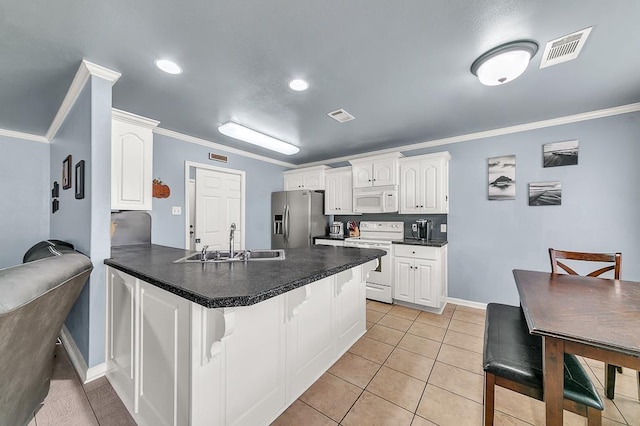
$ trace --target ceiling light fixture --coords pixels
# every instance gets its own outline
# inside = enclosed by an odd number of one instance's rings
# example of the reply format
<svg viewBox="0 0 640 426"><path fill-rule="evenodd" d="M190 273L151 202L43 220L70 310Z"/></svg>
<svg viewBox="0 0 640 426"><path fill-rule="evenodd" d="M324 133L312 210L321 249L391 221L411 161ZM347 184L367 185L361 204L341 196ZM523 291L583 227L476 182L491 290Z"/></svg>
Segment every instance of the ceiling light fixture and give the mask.
<svg viewBox="0 0 640 426"><path fill-rule="evenodd" d="M232 121L228 121L219 126L218 129L224 135L237 139L275 151L287 155L292 155L298 153L300 149L293 145L251 129Z"/></svg>
<svg viewBox="0 0 640 426"><path fill-rule="evenodd" d="M299 79L293 79L289 84L289 86L292 90L297 91L304 91L308 89L309 85L307 81Z"/></svg>
<svg viewBox="0 0 640 426"><path fill-rule="evenodd" d="M183 71L181 67L174 62L166 59L158 59L155 61L155 65L161 70L167 73L172 74L181 74Z"/></svg>
<svg viewBox="0 0 640 426"><path fill-rule="evenodd" d="M500 85L513 80L522 74L526 69L530 61L535 55L538 49L538 44L533 41L524 40L507 43L492 49L485 53L475 60L471 67L471 72L478 77L481 83L485 85L492 86Z"/></svg>

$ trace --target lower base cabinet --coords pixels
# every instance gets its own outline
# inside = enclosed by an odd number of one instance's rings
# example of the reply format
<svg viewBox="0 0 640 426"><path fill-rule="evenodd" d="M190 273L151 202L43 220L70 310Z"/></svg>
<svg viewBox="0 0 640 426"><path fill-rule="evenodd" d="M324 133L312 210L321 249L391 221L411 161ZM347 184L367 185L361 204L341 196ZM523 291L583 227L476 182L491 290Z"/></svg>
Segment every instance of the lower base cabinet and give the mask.
<svg viewBox="0 0 640 426"><path fill-rule="evenodd" d="M394 245L394 300L405 302L427 307L439 309L443 308L447 297L447 247L425 247L409 245Z"/></svg>
<svg viewBox="0 0 640 426"><path fill-rule="evenodd" d="M273 421L331 366L366 330L365 283L368 274L377 264L372 261L250 306L229 308L208 309L112 268L108 268L108 379L139 425L266 425Z"/></svg>

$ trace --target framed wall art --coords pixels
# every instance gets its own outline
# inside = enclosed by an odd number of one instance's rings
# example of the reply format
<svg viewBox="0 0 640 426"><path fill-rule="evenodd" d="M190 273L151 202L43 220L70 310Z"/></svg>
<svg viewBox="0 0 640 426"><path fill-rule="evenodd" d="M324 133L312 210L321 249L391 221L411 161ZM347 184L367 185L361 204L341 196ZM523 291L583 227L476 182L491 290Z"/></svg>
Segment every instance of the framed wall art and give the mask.
<svg viewBox="0 0 640 426"><path fill-rule="evenodd" d="M508 156L494 157L488 159L488 200L514 200L516 196L515 179L515 175L516 155L510 155Z"/></svg>
<svg viewBox="0 0 640 426"><path fill-rule="evenodd" d="M71 188L72 184L71 175L72 160L72 156L68 155L63 161L62 176L62 188L66 190L67 189Z"/></svg>
<svg viewBox="0 0 640 426"><path fill-rule="evenodd" d="M544 206L561 205L562 191L561 182L557 181L548 182L529 183L529 206Z"/></svg>
<svg viewBox="0 0 640 426"><path fill-rule="evenodd" d="M550 143L543 145L543 168L551 167L573 165L578 165L578 154L579 144L578 140L569 141Z"/></svg>
<svg viewBox="0 0 640 426"><path fill-rule="evenodd" d="M81 160L76 164L75 169L75 180L76 184L75 191L75 199L83 199L85 195L85 160Z"/></svg>

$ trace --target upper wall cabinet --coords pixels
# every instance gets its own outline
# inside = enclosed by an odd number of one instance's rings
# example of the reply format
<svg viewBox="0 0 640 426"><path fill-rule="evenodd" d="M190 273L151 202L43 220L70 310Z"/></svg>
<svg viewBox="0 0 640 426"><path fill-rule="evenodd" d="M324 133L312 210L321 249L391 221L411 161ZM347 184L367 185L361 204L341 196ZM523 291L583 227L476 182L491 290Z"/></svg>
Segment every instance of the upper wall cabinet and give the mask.
<svg viewBox="0 0 640 426"><path fill-rule="evenodd" d="M153 130L160 122L118 110L112 109L112 147L111 170L111 210L152 210L152 203Z"/></svg>
<svg viewBox="0 0 640 426"><path fill-rule="evenodd" d="M451 157L447 151L433 154L404 158L399 160L400 168L400 200L399 213L410 214L425 214L448 213L448 162Z"/></svg>
<svg viewBox="0 0 640 426"><path fill-rule="evenodd" d="M322 165L324 166L317 166L301 169L297 169L283 172L284 178L284 190L297 190L301 189L318 190L325 190L325 170L330 167Z"/></svg>
<svg viewBox="0 0 640 426"><path fill-rule="evenodd" d="M349 161L352 165L353 188L360 188L376 186L394 185L398 185L398 159L402 157L402 153L392 153L394 154L383 155L358 159Z"/></svg>
<svg viewBox="0 0 640 426"><path fill-rule="evenodd" d="M352 167L342 167L325 171L325 215L342 215L353 214L353 202L352 171Z"/></svg>

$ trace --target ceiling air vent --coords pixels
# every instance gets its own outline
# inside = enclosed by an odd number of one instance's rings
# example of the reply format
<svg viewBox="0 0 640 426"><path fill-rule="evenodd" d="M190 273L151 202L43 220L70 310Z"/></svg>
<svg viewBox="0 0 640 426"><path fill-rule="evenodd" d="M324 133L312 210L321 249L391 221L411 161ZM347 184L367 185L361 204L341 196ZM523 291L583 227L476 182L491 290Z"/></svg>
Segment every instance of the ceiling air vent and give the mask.
<svg viewBox="0 0 640 426"><path fill-rule="evenodd" d="M327 113L328 116L337 121L340 123L344 123L355 119L355 117L350 114L343 109L340 109Z"/></svg>
<svg viewBox="0 0 640 426"><path fill-rule="evenodd" d="M540 66L540 69L572 60L577 58L587 39L593 27L590 27L579 31L548 42L545 48Z"/></svg>

